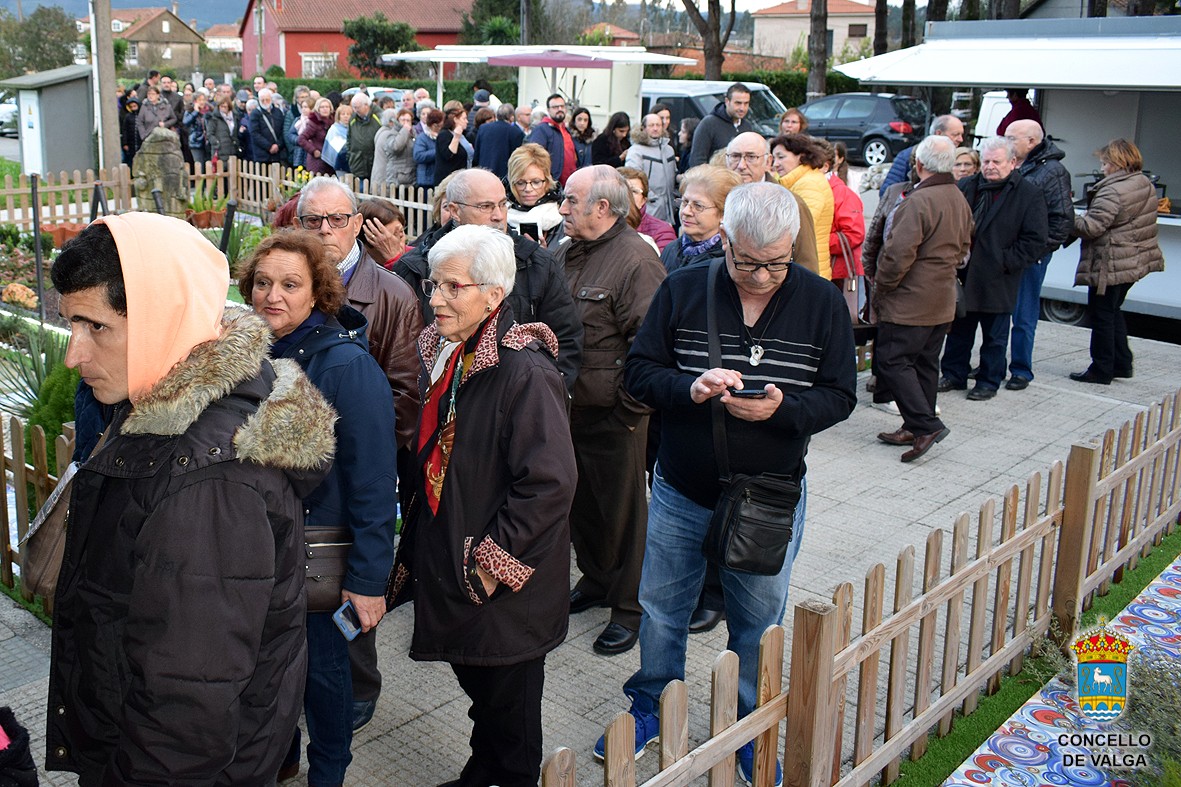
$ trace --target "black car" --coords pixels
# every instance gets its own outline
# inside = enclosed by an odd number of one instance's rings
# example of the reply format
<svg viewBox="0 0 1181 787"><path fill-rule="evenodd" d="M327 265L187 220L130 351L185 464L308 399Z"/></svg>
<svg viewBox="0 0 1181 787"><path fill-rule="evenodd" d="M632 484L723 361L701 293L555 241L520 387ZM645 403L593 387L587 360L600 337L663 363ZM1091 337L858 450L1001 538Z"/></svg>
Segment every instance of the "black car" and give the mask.
<svg viewBox="0 0 1181 787"><path fill-rule="evenodd" d="M909 96L856 92L827 96L802 105L800 109L808 120L807 133L834 142L845 142L851 161L872 165L891 160L902 150L921 141L928 116L928 106L924 101Z"/></svg>

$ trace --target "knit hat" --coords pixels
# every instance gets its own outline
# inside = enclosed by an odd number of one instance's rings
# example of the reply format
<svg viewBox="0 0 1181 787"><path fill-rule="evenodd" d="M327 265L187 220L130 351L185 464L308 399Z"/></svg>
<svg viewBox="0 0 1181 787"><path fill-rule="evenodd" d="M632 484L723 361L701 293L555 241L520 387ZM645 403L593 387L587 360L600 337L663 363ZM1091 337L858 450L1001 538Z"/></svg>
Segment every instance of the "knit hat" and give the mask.
<svg viewBox="0 0 1181 787"><path fill-rule="evenodd" d="M250 99L250 94L244 89L237 91L236 100L240 102L244 102Z"/></svg>
<svg viewBox="0 0 1181 787"><path fill-rule="evenodd" d="M486 90L482 89L475 92L474 97L474 101L478 103L486 103L490 101L490 93Z"/></svg>

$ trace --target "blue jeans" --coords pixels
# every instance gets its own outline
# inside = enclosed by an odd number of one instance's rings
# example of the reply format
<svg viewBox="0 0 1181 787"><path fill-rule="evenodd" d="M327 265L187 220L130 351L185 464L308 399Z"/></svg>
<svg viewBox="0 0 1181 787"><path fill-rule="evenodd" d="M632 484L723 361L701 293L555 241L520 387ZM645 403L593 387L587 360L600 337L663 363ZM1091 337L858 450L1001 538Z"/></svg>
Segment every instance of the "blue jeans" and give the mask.
<svg viewBox="0 0 1181 787"><path fill-rule="evenodd" d="M333 621L330 613L311 613L307 615L308 671L305 693L305 712L309 741L307 751L309 763L308 783L314 787L343 784L346 771L351 761L352 721L352 683L347 641Z"/></svg>
<svg viewBox="0 0 1181 787"><path fill-rule="evenodd" d="M684 678L689 623L703 584L707 561L701 550L713 512L682 495L664 480L656 467L653 477L646 546L639 596L643 613L640 626L641 667L625 684L624 691L642 712L658 715L660 694L669 681ZM795 512L793 534L781 573L769 577L720 569L729 634L728 645L740 658L738 711L741 718L756 707L759 640L767 627L781 622L785 609L792 565L801 545L805 517L806 479L801 482L801 498Z"/></svg>
<svg viewBox="0 0 1181 787"><path fill-rule="evenodd" d="M1012 328L1010 340L1011 347L1009 371L1011 376L1031 380L1035 377L1032 371L1032 356L1038 319L1040 312L1040 292L1052 254L1046 254L1043 258L1025 270L1019 287L1016 306L1012 314Z"/></svg>

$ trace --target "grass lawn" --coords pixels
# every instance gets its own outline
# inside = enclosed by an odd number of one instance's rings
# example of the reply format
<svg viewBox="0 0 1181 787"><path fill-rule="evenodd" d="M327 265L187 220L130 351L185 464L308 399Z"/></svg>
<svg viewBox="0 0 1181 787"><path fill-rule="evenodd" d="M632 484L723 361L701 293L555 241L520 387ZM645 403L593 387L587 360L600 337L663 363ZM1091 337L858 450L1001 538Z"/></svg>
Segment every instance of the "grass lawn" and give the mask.
<svg viewBox="0 0 1181 787"><path fill-rule="evenodd" d="M927 753L918 762L904 760L901 766L901 777L892 787L933 787L942 783L1043 685L1041 678L1048 670L1043 660L1028 659L1021 674L1003 678L1000 690L992 696L982 697L975 713L967 717L956 715L952 731L944 738L931 736ZM1093 606L1082 615L1081 630L1096 626L1100 615L1110 621L1120 612L1181 553L1181 528L1168 535L1133 571L1125 572L1122 582L1113 585L1106 596L1096 597Z"/></svg>

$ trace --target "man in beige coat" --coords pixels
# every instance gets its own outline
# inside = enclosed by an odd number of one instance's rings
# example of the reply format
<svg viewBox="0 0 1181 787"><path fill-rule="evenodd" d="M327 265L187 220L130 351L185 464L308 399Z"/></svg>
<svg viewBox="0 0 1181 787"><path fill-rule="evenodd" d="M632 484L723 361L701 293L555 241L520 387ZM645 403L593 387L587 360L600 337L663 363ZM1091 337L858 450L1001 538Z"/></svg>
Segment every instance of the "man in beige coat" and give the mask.
<svg viewBox="0 0 1181 787"><path fill-rule="evenodd" d="M886 444L911 447L900 457L903 462L915 461L950 432L935 413L940 351L949 326L955 316L956 270L969 254L973 222L970 208L956 187L951 172L955 147L947 137L929 136L916 147L913 165L921 181L900 204L886 233L875 276L875 304L879 318L879 331L875 349L880 380L894 395L904 423L896 432L883 432L877 437Z"/></svg>

